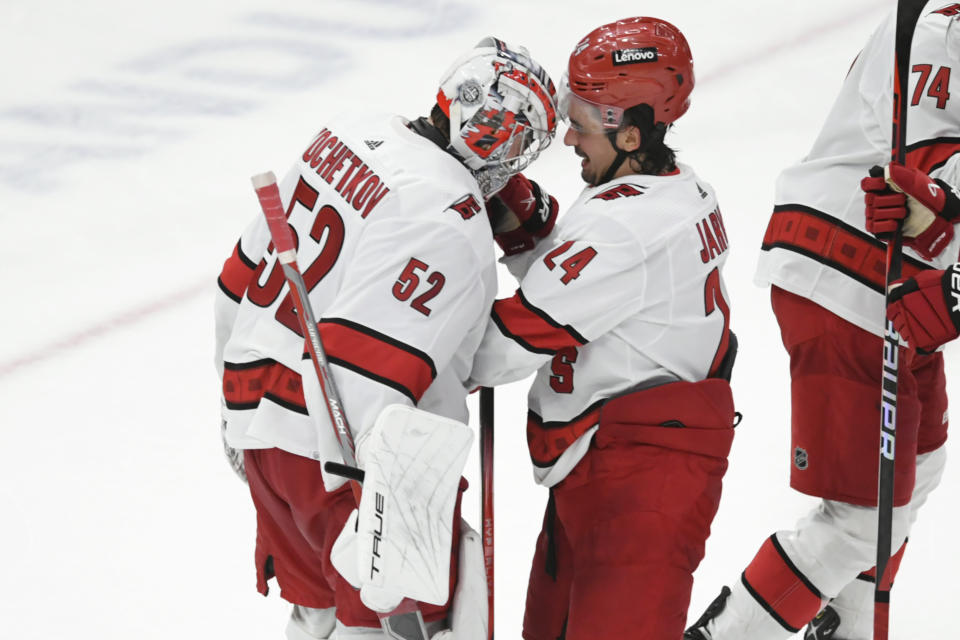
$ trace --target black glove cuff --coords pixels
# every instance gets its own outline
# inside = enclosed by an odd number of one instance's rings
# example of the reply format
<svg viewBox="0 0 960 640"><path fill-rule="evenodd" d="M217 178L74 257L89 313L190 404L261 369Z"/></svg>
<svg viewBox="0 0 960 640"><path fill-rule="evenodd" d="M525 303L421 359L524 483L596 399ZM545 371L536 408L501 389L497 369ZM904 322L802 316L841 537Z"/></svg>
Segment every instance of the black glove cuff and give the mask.
<svg viewBox="0 0 960 640"><path fill-rule="evenodd" d="M917 282L914 278L909 278L890 290L887 296L888 303L891 304L898 301L908 294L919 290L919 286Z"/></svg>
<svg viewBox="0 0 960 640"><path fill-rule="evenodd" d="M939 215L943 218L952 223L960 222L960 193L954 186L939 179L934 179L934 181L943 191L945 195L945 201L943 209Z"/></svg>
<svg viewBox="0 0 960 640"><path fill-rule="evenodd" d="M506 220L508 216L512 215L509 209L498 196L494 195L489 199L484 202L488 217L491 223L491 227L495 230Z"/></svg>
<svg viewBox="0 0 960 640"><path fill-rule="evenodd" d="M523 228L529 233L533 235L537 234L548 224L550 215L550 197L540 187L536 182L530 181L531 188L535 199L535 213L522 222Z"/></svg>

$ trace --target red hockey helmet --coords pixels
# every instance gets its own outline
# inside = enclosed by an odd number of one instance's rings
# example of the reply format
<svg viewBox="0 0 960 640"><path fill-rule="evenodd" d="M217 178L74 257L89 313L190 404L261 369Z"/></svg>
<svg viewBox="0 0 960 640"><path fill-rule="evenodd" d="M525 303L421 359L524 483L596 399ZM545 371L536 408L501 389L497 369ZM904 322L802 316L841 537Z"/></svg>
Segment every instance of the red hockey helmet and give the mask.
<svg viewBox="0 0 960 640"><path fill-rule="evenodd" d="M579 99L599 109L599 117L605 129L619 128L625 110L640 104L648 104L653 110L655 123L670 124L686 112L694 83L693 62L689 46L683 34L673 25L663 20L647 17L635 17L616 21L599 27L586 36L576 47L569 59L568 70L561 85L561 115L568 116L570 100Z"/></svg>

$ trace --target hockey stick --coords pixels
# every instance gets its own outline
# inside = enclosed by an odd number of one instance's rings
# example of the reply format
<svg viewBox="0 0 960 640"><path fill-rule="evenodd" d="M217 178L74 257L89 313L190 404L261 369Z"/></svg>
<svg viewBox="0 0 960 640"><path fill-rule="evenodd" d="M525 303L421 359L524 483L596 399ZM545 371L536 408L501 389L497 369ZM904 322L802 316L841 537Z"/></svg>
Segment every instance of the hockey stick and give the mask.
<svg viewBox="0 0 960 640"><path fill-rule="evenodd" d="M874 640L888 640L890 588L886 579L886 571L891 556L896 434L899 361L899 336L890 320L886 320L883 344L883 365L881 389L881 417L878 484L878 514L874 601ZM909 61L914 32L926 0L898 0L896 20L894 50L895 58L894 65L893 108L891 146L891 160L903 164L906 154L906 142L908 105L905 93L909 80ZM886 267L885 309L890 304L889 293L891 284L902 276L902 230L899 224L887 244Z"/></svg>
<svg viewBox="0 0 960 640"><path fill-rule="evenodd" d="M481 446L480 450L482 507L482 531L483 549L488 591L488 640L493 640L494 636L494 472L494 389L483 386L480 391L479 406L479 417Z"/></svg>
<svg viewBox="0 0 960 640"><path fill-rule="evenodd" d="M328 361L320 339L317 323L309 301L307 289L296 261L296 247L291 230L287 222L274 174L268 172L255 176L251 179L267 222L272 240L290 290L301 331L306 338L306 347L321 386L331 424L334 428L344 462L349 466L356 467L355 446L340 399L330 374ZM422 615L415 601L404 599L396 609L386 614L378 614L384 633L390 638L398 640L429 640ZM355 498L359 504L361 490L358 482L351 480L351 486Z"/></svg>

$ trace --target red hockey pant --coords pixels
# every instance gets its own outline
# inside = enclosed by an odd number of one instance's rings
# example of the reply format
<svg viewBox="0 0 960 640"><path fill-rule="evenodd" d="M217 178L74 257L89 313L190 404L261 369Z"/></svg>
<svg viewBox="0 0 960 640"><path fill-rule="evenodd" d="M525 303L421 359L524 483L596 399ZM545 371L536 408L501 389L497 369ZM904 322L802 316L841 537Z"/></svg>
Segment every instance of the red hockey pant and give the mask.
<svg viewBox="0 0 960 640"><path fill-rule="evenodd" d="M711 391L700 396L702 387L683 382L665 386L680 391L671 399L711 408L702 413L710 416L696 428L660 426L660 418L647 425L620 423L615 417L606 425L604 416L588 453L562 482L553 487L538 541L528 589L523 635L527 640L584 640L598 638L628 638L638 640L679 640L683 634L694 573L702 557L711 522L719 504L722 479L733 434L733 406L726 382L700 383ZM670 417L685 417L673 401L658 401L671 393L657 389L642 392ZM634 404L642 417L652 413ZM724 406L726 410L714 413L713 406Z"/></svg>
<svg viewBox="0 0 960 640"><path fill-rule="evenodd" d="M880 406L882 362L882 339L846 321L813 302L773 286L771 294L772 305L781 329L783 343L790 357L792 408L792 445L791 486L802 493L861 506L876 506L879 457ZM917 454L935 450L945 442L947 435L947 397L942 353L924 355L901 347L898 387L894 505L901 506L909 502L914 488Z"/></svg>

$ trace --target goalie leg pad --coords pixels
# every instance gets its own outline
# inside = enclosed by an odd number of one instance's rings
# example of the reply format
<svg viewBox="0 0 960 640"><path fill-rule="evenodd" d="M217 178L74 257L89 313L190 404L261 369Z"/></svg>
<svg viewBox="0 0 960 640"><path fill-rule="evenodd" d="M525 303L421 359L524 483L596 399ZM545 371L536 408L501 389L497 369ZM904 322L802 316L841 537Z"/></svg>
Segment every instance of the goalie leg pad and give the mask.
<svg viewBox="0 0 960 640"><path fill-rule="evenodd" d="M483 545L479 534L471 528L465 520L460 519L459 560L456 585L448 617L426 624L431 640L487 640L488 620L487 588L483 554ZM357 627L351 627L338 623L335 640L387 640L380 629ZM355 511L351 521L357 516Z"/></svg>
<svg viewBox="0 0 960 640"><path fill-rule="evenodd" d="M444 605L450 597L451 575L451 554L460 534L454 528L459 492L466 484L461 477L473 437L472 431L464 424L403 405L391 405L384 409L358 450L358 460L366 474L355 526L345 527L333 553L334 564L345 578L360 589L361 599L367 607L377 611L391 611L405 597L436 605ZM352 543L353 552L343 552Z"/></svg>
<svg viewBox="0 0 960 640"><path fill-rule="evenodd" d="M488 636L488 605L486 576L482 537L468 525L466 521L461 519L459 554L459 566L458 579L451 608L449 640L485 640ZM441 640L435 636L435 640Z"/></svg>

